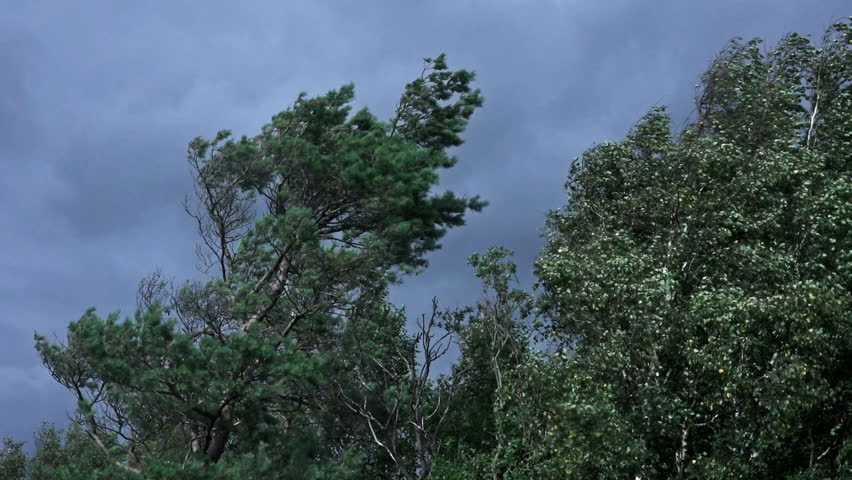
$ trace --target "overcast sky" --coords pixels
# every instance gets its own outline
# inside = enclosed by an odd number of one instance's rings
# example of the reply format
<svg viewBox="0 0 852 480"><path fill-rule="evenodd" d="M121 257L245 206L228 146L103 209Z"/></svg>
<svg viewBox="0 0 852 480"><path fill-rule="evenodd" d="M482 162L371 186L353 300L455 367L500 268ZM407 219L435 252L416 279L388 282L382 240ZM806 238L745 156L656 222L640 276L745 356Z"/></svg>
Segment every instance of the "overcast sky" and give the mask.
<svg viewBox="0 0 852 480"><path fill-rule="evenodd" d="M180 203L193 187L184 156L189 139L225 128L250 136L302 91L315 95L354 81L358 107L366 105L387 119L405 84L419 74L422 58L446 51L450 67L475 70L486 104L471 121L457 167L443 175L441 184L461 194L481 194L491 205L447 236L440 251L430 255L431 269L392 292L392 299L418 314L435 295L447 306L474 300L479 288L465 262L467 256L497 243L515 250L525 284L531 283L530 266L542 244L538 234L546 212L565 203L563 185L569 162L594 143L621 139L632 124L654 104L668 105L678 126L691 114L695 83L710 61L732 36L761 37L772 43L791 30L818 37L830 23L852 13L847 0L688 1L456 0L183 2L33 1L4 3L0 17L0 310L0 435L28 439L42 420L64 422L75 401L48 376L33 349L32 331L63 336L66 325L93 305L103 314L119 309L130 313L139 279L157 268L177 280L197 278L194 230Z"/></svg>

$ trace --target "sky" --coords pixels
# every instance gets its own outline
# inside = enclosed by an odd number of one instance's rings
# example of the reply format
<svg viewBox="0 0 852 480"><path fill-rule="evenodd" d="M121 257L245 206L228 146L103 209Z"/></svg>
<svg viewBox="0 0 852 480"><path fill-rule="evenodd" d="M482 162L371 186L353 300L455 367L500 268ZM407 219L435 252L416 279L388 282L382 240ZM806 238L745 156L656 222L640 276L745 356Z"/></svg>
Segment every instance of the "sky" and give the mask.
<svg viewBox="0 0 852 480"><path fill-rule="evenodd" d="M177 281L203 277L196 267L194 226L181 204L193 188L184 152L190 139L230 128L236 135L253 135L302 91L314 96L354 81L357 108L363 106L388 119L405 83L419 75L422 59L445 51L450 68L474 70L486 105L472 117L455 169L443 172L441 186L464 195L479 194L491 204L445 237L442 249L429 255L430 269L393 289L391 299L414 315L425 311L433 295L448 307L472 303L480 289L465 260L471 254L499 244L514 250L523 285L532 284L531 265L543 243L540 234L547 212L565 204L564 184L570 161L594 144L619 139L654 105L668 105L676 127L690 118L698 77L732 36L765 38L770 45L792 30L818 39L829 24L850 15L848 0L584 1L575 0L285 1L47 2L7 2L0 17L0 436L29 440L42 421L65 423L76 402L52 380L33 349L33 331L61 339L68 324L94 305L102 315L119 309L131 314L139 280L156 269Z"/></svg>

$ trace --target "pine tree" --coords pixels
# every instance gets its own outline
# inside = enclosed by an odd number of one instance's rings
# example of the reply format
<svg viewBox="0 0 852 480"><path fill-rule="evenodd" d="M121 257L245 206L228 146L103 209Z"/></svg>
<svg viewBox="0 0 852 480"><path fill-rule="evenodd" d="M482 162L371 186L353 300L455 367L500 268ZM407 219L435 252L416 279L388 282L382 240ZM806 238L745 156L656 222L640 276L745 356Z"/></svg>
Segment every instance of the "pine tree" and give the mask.
<svg viewBox="0 0 852 480"><path fill-rule="evenodd" d="M171 288L155 274L140 286L140 309L131 317L121 321L118 312L101 318L91 309L69 326L66 344L54 344L37 334L37 348L52 376L78 398L79 422L93 441L114 460L114 466L132 477L139 471L152 478L293 478L330 478L348 471L355 457L321 442L324 434L317 422L316 390L329 355L329 336L359 298L381 291L404 274L426 266L425 254L436 249L446 230L463 224L465 212L485 206L477 197L463 198L451 193L432 194L440 170L452 167L457 161L446 149L459 145L469 118L483 102L478 90L470 88L474 75L466 70L449 71L443 55L426 61L422 75L407 85L392 120L383 123L366 109L350 114L355 89L351 84L311 99L302 93L291 107L273 117L255 138L232 139L228 131L221 131L211 140L197 138L190 143L188 158L195 175L198 208L186 207L198 224L201 256L212 280Z"/></svg>

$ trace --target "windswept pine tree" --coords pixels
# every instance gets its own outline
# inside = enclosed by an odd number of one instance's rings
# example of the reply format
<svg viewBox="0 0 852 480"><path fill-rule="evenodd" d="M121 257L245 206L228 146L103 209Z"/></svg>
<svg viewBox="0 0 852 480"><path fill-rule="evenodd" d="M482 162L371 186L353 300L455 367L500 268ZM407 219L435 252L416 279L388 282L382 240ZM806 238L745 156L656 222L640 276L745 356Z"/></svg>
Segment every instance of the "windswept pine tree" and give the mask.
<svg viewBox="0 0 852 480"><path fill-rule="evenodd" d="M188 159L194 171L198 208L188 207L201 237L199 250L212 279L171 289L155 275L141 286L139 311L123 321L117 312L101 318L93 309L68 326L67 343L55 344L37 335L37 348L52 376L78 399L79 422L93 441L114 459L114 470L126 475L153 478L331 478L352 467L349 449L327 442L318 417L326 406L317 403L321 369L329 360L329 339L339 320L346 318L357 304L376 297L400 275L425 266L424 254L436 249L447 229L461 225L468 210L479 210L485 204L478 199L431 191L438 181L438 170L452 167L458 161L446 149L459 145L469 118L483 102L478 90L472 89L473 73L463 70L449 71L443 55L427 60L422 75L407 85L392 119L383 123L366 109L350 114L355 89L351 84L312 99L300 94L293 106L274 116L256 137L234 139L224 130L209 141L198 137L190 143Z"/></svg>

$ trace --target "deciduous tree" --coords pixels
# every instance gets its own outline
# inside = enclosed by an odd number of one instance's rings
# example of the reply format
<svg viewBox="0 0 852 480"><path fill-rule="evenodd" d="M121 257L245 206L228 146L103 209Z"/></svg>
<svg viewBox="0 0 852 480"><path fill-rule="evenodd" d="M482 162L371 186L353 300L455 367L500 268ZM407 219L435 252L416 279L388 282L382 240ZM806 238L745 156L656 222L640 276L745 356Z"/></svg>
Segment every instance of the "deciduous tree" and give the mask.
<svg viewBox="0 0 852 480"><path fill-rule="evenodd" d="M570 196L566 207L549 216L547 246L536 266L545 294L541 303L552 319L548 332L567 352L528 372L529 391L546 402L524 400L522 408L542 407L536 418L546 418L532 450L547 478L647 478L718 479L837 478L852 475L852 378L852 142L852 22L833 25L819 47L800 35L789 35L773 50L763 53L758 42L732 41L704 75L697 120L675 140L665 109L655 108L634 127L625 141L599 144L574 162L567 188Z"/></svg>

